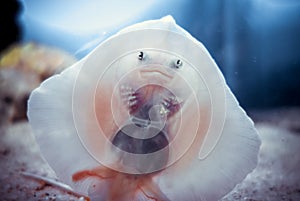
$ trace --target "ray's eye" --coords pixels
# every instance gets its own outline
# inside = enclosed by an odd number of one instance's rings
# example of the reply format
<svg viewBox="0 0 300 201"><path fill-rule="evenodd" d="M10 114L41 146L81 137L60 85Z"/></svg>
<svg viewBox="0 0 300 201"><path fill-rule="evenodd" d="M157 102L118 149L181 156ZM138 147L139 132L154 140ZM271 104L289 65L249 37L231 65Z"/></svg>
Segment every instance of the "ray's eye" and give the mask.
<svg viewBox="0 0 300 201"><path fill-rule="evenodd" d="M142 52L139 52L138 57L139 60L144 60L145 59L145 55L144 52L140 51Z"/></svg>
<svg viewBox="0 0 300 201"><path fill-rule="evenodd" d="M179 68L183 65L182 61L179 59L174 62L174 67L178 69Z"/></svg>

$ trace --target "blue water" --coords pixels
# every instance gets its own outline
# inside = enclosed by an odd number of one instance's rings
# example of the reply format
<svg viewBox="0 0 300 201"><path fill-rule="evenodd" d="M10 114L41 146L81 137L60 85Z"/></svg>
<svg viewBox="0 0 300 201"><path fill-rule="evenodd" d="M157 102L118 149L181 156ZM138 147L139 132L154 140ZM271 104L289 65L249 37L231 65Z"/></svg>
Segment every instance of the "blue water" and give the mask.
<svg viewBox="0 0 300 201"><path fill-rule="evenodd" d="M24 11L20 19L23 29L23 41L32 41L59 47L80 58L84 56L102 41L122 28L134 23L150 19L156 19L171 14L179 25L183 27L204 44L219 65L229 85L243 106L250 108L257 107L271 107L289 105L300 105L300 50L300 2L296 0L247 0L243 1L235 0L219 1L205 0L199 1L187 0L145 1L132 0L130 4L120 1L114 1L103 3L96 1L63 1L56 0L48 1L23 0Z"/></svg>

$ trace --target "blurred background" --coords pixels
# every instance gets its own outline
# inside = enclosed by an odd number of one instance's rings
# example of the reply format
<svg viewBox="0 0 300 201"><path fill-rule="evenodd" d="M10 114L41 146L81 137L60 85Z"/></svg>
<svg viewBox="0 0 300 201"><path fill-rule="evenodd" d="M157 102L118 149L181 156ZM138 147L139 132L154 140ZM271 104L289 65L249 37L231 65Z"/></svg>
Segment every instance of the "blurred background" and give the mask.
<svg viewBox="0 0 300 201"><path fill-rule="evenodd" d="M48 77L63 70L85 56L104 40L126 26L149 19L157 19L167 15L172 15L179 25L184 28L205 45L223 73L229 86L254 122L262 142L257 168L226 197L221 201L244 200L300 200L300 106L300 0L294 0L183 0L152 0L146 1L132 0L128 1L116 0L105 1L101 0L50 0L2 0L0 4L0 170L0 200L83 200L78 193L63 190L51 183L22 176L21 172L27 172L55 179L55 174L43 159L35 142L30 126L26 120L26 106L30 92Z"/></svg>
<svg viewBox="0 0 300 201"><path fill-rule="evenodd" d="M78 60L84 56L102 41L122 28L140 21L160 18L166 15L172 15L180 26L184 28L205 45L221 69L228 83L240 102L246 109L261 108L269 108L285 106L295 106L300 105L300 19L300 0L247 0L241 1L235 0L219 1L203 0L199 1L187 0L169 0L161 1L157 0L145 1L132 0L128 2L113 0L108 2L94 0L87 2L83 0L67 0L63 1L57 0L48 1L26 0L12 1L1 1L1 51L18 42L26 43L31 42L61 49Z"/></svg>

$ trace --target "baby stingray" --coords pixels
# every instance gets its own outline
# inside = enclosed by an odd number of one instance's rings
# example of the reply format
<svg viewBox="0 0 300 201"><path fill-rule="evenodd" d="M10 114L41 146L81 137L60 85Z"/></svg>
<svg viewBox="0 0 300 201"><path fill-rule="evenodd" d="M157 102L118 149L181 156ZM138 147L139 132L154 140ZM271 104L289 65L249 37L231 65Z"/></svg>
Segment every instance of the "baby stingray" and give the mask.
<svg viewBox="0 0 300 201"><path fill-rule="evenodd" d="M87 56L61 73L48 79L32 92L28 104L28 117L43 155L60 180L71 187L75 191L89 196L92 201L214 201L223 197L248 175L256 166L260 142L254 124L237 102L219 69L204 46L178 25L170 15L161 19L147 21L127 27L105 41Z"/></svg>

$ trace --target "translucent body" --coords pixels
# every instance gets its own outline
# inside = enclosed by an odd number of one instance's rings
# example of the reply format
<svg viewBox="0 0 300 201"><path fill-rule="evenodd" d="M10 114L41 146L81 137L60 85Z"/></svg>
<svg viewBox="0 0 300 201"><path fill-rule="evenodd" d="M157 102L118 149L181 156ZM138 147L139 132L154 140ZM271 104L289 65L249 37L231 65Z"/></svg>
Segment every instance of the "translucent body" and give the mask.
<svg viewBox="0 0 300 201"><path fill-rule="evenodd" d="M256 166L260 143L253 123L241 108L225 82L223 76L203 45L178 26L170 16L159 20L148 21L126 28L103 43L84 59L60 74L49 79L33 92L30 98L28 116L43 154L60 179L78 191L88 194L95 200L112 200L116 201L131 200L184 201L217 200L226 194ZM152 138L156 133L163 136L143 145L143 140L131 140L132 138L143 139ZM154 148L154 152L148 150L147 146Z"/></svg>

